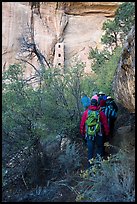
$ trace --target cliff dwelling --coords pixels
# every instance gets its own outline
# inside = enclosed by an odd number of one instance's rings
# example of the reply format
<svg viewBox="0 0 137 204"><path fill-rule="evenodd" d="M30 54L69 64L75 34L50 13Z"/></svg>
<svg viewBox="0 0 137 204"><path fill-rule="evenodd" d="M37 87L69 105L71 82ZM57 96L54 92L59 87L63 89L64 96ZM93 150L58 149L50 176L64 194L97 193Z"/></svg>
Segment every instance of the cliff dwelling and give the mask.
<svg viewBox="0 0 137 204"><path fill-rule="evenodd" d="M64 69L64 43L63 42L61 43L57 43L55 46L55 53L53 65L55 67L59 67L60 69L60 67Z"/></svg>

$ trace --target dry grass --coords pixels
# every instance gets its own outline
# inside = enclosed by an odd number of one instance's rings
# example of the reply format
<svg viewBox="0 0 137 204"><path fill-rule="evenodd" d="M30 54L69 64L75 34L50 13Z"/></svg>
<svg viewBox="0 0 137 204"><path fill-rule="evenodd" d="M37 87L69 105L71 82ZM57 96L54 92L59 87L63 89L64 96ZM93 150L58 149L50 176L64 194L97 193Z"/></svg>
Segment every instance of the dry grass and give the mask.
<svg viewBox="0 0 137 204"><path fill-rule="evenodd" d="M83 182L79 184L83 187L80 190L82 197L77 198L77 201L84 201L89 202L87 201L98 202L134 202L135 200L135 188L134 171L131 167L126 153L121 151L115 155L111 156L106 160L101 159L97 160L96 159L91 161L93 165L92 164L92 168L86 171L82 172L81 176L84 178Z"/></svg>

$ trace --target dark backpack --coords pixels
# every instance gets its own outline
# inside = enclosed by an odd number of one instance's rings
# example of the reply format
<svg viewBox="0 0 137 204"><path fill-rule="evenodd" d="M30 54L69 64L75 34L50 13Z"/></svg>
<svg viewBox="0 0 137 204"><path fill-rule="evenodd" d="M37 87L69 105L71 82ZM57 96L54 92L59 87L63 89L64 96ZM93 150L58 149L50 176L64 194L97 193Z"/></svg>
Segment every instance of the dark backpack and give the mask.
<svg viewBox="0 0 137 204"><path fill-rule="evenodd" d="M111 101L106 107L105 113L108 119L111 120L115 120L117 117L117 112L113 104L113 101Z"/></svg>
<svg viewBox="0 0 137 204"><path fill-rule="evenodd" d="M101 108L101 112L102 110L105 114L106 106L102 106Z"/></svg>
<svg viewBox="0 0 137 204"><path fill-rule="evenodd" d="M100 130L100 117L99 110L93 111L95 110L88 110L88 116L86 122L86 132L88 136L95 136L97 132L98 133Z"/></svg>

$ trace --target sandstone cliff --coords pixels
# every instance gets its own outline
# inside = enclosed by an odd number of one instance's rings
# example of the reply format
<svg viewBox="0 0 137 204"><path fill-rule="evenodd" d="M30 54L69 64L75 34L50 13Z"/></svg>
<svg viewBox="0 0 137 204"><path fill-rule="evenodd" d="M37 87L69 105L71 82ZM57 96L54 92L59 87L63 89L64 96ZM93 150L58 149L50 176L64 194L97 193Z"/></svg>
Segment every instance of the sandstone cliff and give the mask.
<svg viewBox="0 0 137 204"><path fill-rule="evenodd" d="M113 89L116 100L122 103L129 111L134 113L135 111L135 28L134 26L127 37L126 41L123 48L119 63L115 76L114 82L113 85Z"/></svg>
<svg viewBox="0 0 137 204"><path fill-rule="evenodd" d="M29 39L31 38L29 31L33 26L34 32L34 40L37 45L37 47L42 54L47 60L51 66L56 62L55 47L56 43L64 42L64 62L65 66L69 66L71 61L75 60L79 60L83 61L86 65L85 72L90 72L90 68L91 62L88 58L88 54L91 47L101 49L100 38L102 34L102 30L101 29L104 21L109 17L113 17L117 8L118 8L119 4L118 2L41 2L40 9L36 8L31 8L29 2L2 2L2 37L3 69L23 58L23 59L27 60L37 66L38 66L37 59L35 55L28 56L28 52L22 53L21 50L21 40L19 41L22 37ZM31 65L27 67L26 75L31 75L33 72Z"/></svg>

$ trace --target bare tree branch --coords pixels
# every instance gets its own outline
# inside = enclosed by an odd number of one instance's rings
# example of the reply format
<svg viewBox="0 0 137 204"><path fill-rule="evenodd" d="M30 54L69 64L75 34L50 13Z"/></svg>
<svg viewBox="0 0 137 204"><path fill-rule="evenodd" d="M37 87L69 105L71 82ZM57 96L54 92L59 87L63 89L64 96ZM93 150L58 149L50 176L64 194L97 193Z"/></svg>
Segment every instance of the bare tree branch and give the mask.
<svg viewBox="0 0 137 204"><path fill-rule="evenodd" d="M36 72L40 75L40 73L38 69L31 63L26 60L22 59L20 60L24 62L25 62L32 66Z"/></svg>
<svg viewBox="0 0 137 204"><path fill-rule="evenodd" d="M37 56L38 60L42 67L43 66L48 66L46 67L50 68L50 66L48 62L45 57L38 48L35 42L34 37L34 32L33 17L33 10L32 13L31 19L31 23L30 27L27 23L28 29L25 34L25 35L19 38L19 40L21 48L21 53L26 53L27 55L27 57L31 57L32 59L32 55L33 55Z"/></svg>

